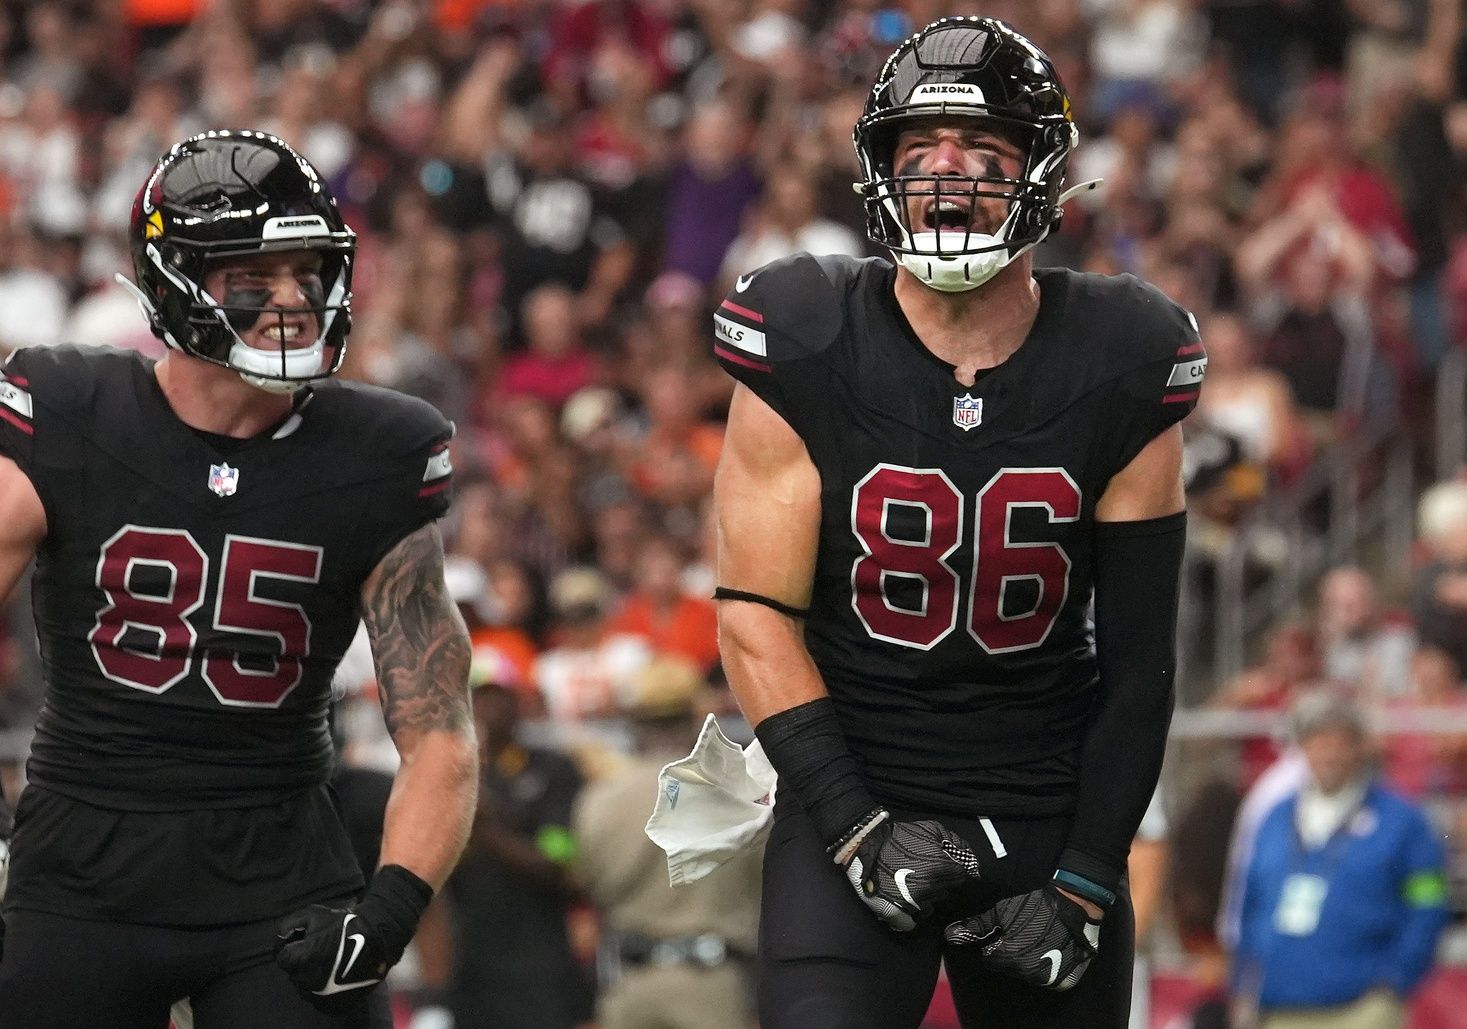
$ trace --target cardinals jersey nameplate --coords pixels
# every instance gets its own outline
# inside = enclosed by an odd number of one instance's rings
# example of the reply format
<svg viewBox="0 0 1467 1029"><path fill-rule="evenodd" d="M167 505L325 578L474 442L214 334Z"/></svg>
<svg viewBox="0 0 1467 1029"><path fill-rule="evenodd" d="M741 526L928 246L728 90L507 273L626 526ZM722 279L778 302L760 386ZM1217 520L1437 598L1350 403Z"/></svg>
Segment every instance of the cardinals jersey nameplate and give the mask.
<svg viewBox="0 0 1467 1029"><path fill-rule="evenodd" d="M767 340L764 332L737 323L720 315L714 314L715 332L719 339L745 352L762 357L768 356Z"/></svg>

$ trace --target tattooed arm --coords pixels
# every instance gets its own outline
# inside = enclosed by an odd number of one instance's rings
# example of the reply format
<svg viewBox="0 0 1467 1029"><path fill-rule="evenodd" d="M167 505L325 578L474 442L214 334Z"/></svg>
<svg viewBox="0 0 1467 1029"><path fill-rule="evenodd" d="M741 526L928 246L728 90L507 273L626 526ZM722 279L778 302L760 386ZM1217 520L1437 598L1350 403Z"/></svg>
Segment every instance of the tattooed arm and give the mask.
<svg viewBox="0 0 1467 1029"><path fill-rule="evenodd" d="M444 585L442 540L436 524L431 523L410 534L385 555L362 588L364 619L371 642L387 727L402 759L387 806L380 863L402 865L439 890L464 848L476 801L478 780L477 751L467 687L470 653L466 628Z"/></svg>

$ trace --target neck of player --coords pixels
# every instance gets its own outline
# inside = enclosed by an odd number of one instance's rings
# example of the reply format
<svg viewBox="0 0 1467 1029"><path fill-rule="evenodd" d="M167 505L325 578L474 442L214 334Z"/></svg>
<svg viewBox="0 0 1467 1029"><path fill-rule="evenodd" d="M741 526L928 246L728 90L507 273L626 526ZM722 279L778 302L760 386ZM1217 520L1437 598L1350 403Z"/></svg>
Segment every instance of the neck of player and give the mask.
<svg viewBox="0 0 1467 1029"><path fill-rule="evenodd" d="M1024 253L979 287L963 292L948 293L930 288L905 269L899 267L895 285L896 300L920 340L934 355L955 367L954 376L964 386L973 386L977 372L1000 365L1022 346L1039 311L1040 290L1032 275L1032 258Z"/></svg>
<svg viewBox="0 0 1467 1029"><path fill-rule="evenodd" d="M273 394L250 385L234 370L171 350L155 365L155 374L160 387L177 417L190 427L207 432L239 438L249 438L259 434L282 420L290 411L293 401L292 394Z"/></svg>

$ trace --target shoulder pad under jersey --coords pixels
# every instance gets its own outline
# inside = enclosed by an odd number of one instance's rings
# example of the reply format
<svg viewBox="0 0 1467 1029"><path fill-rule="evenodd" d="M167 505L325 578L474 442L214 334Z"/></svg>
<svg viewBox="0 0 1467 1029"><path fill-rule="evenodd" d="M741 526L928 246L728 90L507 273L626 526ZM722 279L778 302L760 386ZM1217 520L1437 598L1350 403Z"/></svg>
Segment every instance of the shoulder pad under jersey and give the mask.
<svg viewBox="0 0 1467 1029"><path fill-rule="evenodd" d="M1155 286L1129 274L1117 276L1086 276L1091 297L1104 303L1104 310L1096 312L1093 324L1110 325L1110 331L1104 333L1102 359L1110 377L1123 377L1141 367L1167 365L1167 373L1162 379L1163 392L1199 389L1207 364L1194 317ZM1173 376L1171 365L1185 365Z"/></svg>
<svg viewBox="0 0 1467 1029"><path fill-rule="evenodd" d="M342 422L341 431L350 433L377 453L390 457L413 454L453 435L454 425L432 405L420 399L394 390L353 381L332 379L318 388L313 402L322 408L316 413Z"/></svg>
<svg viewBox="0 0 1467 1029"><path fill-rule="evenodd" d="M1183 419L1196 407L1208 363L1194 317L1155 287L1129 275L1110 278L1092 277L1093 300L1105 299L1104 308L1096 310L1093 323L1110 326L1098 339L1105 378L1111 380L1109 409L1111 424L1105 434L1111 474L1126 466L1145 445L1169 427Z"/></svg>
<svg viewBox="0 0 1467 1029"><path fill-rule="evenodd" d="M814 257L804 252L779 260L738 278L714 315L715 353L725 364L766 371L773 365L812 356L826 349L836 337L843 319L846 287L855 274L856 261L842 257Z"/></svg>
<svg viewBox="0 0 1467 1029"><path fill-rule="evenodd" d="M53 346L25 348L14 352L4 365L4 373L7 380L28 390L37 403L64 415L73 411L90 411L99 388L118 388L108 383L128 381L141 358L136 352L107 346L82 346L71 343Z"/></svg>

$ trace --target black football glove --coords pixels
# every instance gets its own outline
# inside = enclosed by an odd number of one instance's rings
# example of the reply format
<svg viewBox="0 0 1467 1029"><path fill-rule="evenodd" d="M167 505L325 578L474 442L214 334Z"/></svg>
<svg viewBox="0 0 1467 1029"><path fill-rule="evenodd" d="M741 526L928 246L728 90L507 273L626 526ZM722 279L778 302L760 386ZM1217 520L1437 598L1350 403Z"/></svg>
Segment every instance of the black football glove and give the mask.
<svg viewBox="0 0 1467 1029"><path fill-rule="evenodd" d="M986 912L947 926L945 938L950 944L979 946L988 967L1011 975L1031 985L1054 990L1069 990L1080 980L1099 947L1100 922L1089 917L1084 908L1049 885L1022 895L1003 899Z"/></svg>
<svg viewBox="0 0 1467 1029"><path fill-rule="evenodd" d="M979 863L969 844L934 820L910 822L891 821L889 812L879 808L848 834L848 838L833 850L836 862L845 866L846 875L863 903L892 929L904 932L915 928L917 919L930 915L936 903L969 880L979 878Z"/></svg>
<svg viewBox="0 0 1467 1029"><path fill-rule="evenodd" d="M307 998L321 1010L336 1014L357 1007L371 987L381 981L403 954L433 893L430 886L404 867L389 864L378 871L362 899L348 909L315 904L277 921L275 959Z"/></svg>

